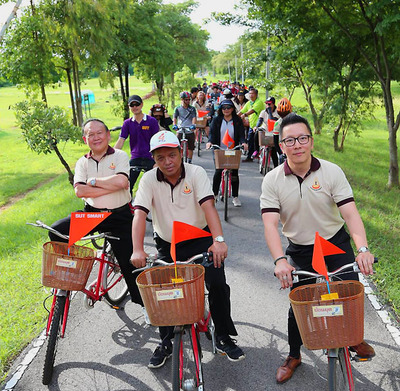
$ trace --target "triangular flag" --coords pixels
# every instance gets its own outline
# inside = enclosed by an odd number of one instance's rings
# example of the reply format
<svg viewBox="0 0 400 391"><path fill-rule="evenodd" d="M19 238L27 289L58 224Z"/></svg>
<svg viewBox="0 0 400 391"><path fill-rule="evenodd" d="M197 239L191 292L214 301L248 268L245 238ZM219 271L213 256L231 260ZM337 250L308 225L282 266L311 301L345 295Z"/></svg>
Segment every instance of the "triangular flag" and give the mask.
<svg viewBox="0 0 400 391"><path fill-rule="evenodd" d="M170 255L176 264L176 244L183 241L205 237L212 236L212 234L199 228L193 226L179 221L174 221L173 223L171 244Z"/></svg>
<svg viewBox="0 0 400 391"><path fill-rule="evenodd" d="M319 234L316 231L315 238L314 247L312 259L312 266L315 271L320 274L324 276L328 281L328 277L327 270L325 262L321 243Z"/></svg>
<svg viewBox="0 0 400 391"><path fill-rule="evenodd" d="M268 132L272 132L274 128L275 124L276 121L274 120L272 120L268 118L267 120Z"/></svg>
<svg viewBox="0 0 400 391"><path fill-rule="evenodd" d="M341 249L327 240L321 237L319 237L322 248L323 255L326 256L338 254L343 254L346 252Z"/></svg>
<svg viewBox="0 0 400 391"><path fill-rule="evenodd" d="M71 219L70 226L68 247L72 246L76 242L84 236L91 231L111 214L111 212L72 212L71 215Z"/></svg>
<svg viewBox="0 0 400 391"><path fill-rule="evenodd" d="M200 119L201 118L207 115L208 113L208 111L203 111L199 110L197 111L197 115Z"/></svg>
<svg viewBox="0 0 400 391"><path fill-rule="evenodd" d="M229 134L229 133L227 129L223 138L222 143L227 146L228 149L232 149L234 146L234 141Z"/></svg>

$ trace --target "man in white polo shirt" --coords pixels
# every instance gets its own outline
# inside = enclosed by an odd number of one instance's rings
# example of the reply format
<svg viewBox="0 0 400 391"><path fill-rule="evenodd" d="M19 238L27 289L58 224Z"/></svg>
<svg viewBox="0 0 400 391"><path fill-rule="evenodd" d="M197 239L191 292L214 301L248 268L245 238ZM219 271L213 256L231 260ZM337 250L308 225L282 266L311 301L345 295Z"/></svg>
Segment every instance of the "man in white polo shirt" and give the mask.
<svg viewBox="0 0 400 391"><path fill-rule="evenodd" d="M294 268L288 261L287 254L301 270L312 270L312 257L315 232L319 232L320 236L342 249L346 254L332 255L326 258L328 270L332 271L344 264L354 262L354 256L349 236L344 227L345 222L358 251L356 259L362 273L367 275L373 272L372 265L375 258L369 251L364 227L354 201L352 190L342 170L335 164L312 156L313 142L312 132L307 120L293 112L282 120L280 131L280 145L288 160L264 176L260 201L266 241L274 261L276 277L280 280L282 289L303 285L305 281L293 285L291 273ZM301 362L300 348L302 344L301 337L291 308L290 307L288 322L289 355L282 366L278 368L276 379L278 383L283 383L291 378L296 368ZM368 358L374 356L374 349L364 341L362 343L351 348L361 357ZM279 219L282 224L282 232L290 242L285 255L278 229ZM358 280L358 276L355 272L341 276L342 279Z"/></svg>
<svg viewBox="0 0 400 391"><path fill-rule="evenodd" d="M219 216L214 204L214 196L206 172L202 167L190 164L182 163L182 156L178 139L172 132L162 131L153 136L150 142L150 146L153 157L158 167L144 174L140 182L134 205L135 213L132 227L133 247L132 262L137 268L145 265L147 255L144 250L144 243L146 220L147 213L151 210L156 246L159 258L171 262L170 249L173 221L180 221L211 232L212 236L178 243L176 247L177 260L185 260L194 255L208 251L213 251L214 267L206 267L205 278L206 285L209 292L210 309L215 324L217 337L217 350L221 353L226 354L229 360L238 361L244 358L244 353L230 336L236 336L237 332L230 315L230 289L226 282L224 270L224 261L227 255L227 246L224 240ZM167 358L171 356L172 350L173 327L160 327L160 336L162 341L150 359L149 368L157 368L163 366Z"/></svg>

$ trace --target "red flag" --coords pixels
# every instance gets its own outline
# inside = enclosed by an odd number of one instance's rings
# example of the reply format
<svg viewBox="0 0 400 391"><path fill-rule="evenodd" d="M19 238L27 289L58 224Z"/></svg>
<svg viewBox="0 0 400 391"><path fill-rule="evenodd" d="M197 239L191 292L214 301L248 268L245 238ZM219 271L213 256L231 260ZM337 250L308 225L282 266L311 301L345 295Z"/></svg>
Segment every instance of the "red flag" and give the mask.
<svg viewBox="0 0 400 391"><path fill-rule="evenodd" d="M197 115L200 119L201 118L207 115L208 113L208 111L203 111L199 110L197 111Z"/></svg>
<svg viewBox="0 0 400 391"><path fill-rule="evenodd" d="M171 256L176 264L176 244L183 241L204 237L212 236L212 234L199 228L193 226L179 221L174 221L173 223L171 245L170 252Z"/></svg>
<svg viewBox="0 0 400 391"><path fill-rule="evenodd" d="M72 212L71 215L71 219L70 226L68 248L84 236L91 231L111 214L110 212Z"/></svg>
<svg viewBox="0 0 400 391"><path fill-rule="evenodd" d="M274 128L275 124L276 121L274 120L272 120L268 118L267 121L268 128L268 132L272 132Z"/></svg>
<svg viewBox="0 0 400 391"><path fill-rule="evenodd" d="M234 146L234 141L230 136L228 131L227 129L223 138L222 143L227 146L228 149L232 149Z"/></svg>
<svg viewBox="0 0 400 391"><path fill-rule="evenodd" d="M321 237L320 237L318 232L316 232L315 237L314 248L312 260L312 266L314 270L318 273L324 275L328 279L327 269L325 263L324 256L345 253L343 250Z"/></svg>

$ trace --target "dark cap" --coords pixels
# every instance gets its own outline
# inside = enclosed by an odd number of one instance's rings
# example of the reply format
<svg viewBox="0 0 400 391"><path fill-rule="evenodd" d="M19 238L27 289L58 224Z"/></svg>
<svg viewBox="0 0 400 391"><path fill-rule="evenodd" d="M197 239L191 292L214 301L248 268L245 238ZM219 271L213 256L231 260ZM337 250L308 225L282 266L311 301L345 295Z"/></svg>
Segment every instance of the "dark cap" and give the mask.
<svg viewBox="0 0 400 391"><path fill-rule="evenodd" d="M272 96L271 96L267 98L265 102L266 103L271 103L275 104L275 98Z"/></svg>
<svg viewBox="0 0 400 391"><path fill-rule="evenodd" d="M143 102L141 97L137 95L134 95L130 96L128 100L128 104L130 104L132 102L136 102L140 104L144 103Z"/></svg>
<svg viewBox="0 0 400 391"><path fill-rule="evenodd" d="M224 100L220 103L221 108L223 106L230 106L234 107L234 104L232 100L228 99Z"/></svg>

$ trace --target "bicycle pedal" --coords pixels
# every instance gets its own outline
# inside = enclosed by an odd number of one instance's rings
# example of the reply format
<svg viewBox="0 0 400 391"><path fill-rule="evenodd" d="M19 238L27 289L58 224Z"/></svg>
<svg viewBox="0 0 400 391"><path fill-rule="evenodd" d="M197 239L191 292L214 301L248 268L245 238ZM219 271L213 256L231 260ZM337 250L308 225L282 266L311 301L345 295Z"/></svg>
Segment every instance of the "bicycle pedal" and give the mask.
<svg viewBox="0 0 400 391"><path fill-rule="evenodd" d="M353 361L360 362L364 362L371 361L372 359L372 357L361 357L357 355L354 355L352 358Z"/></svg>

